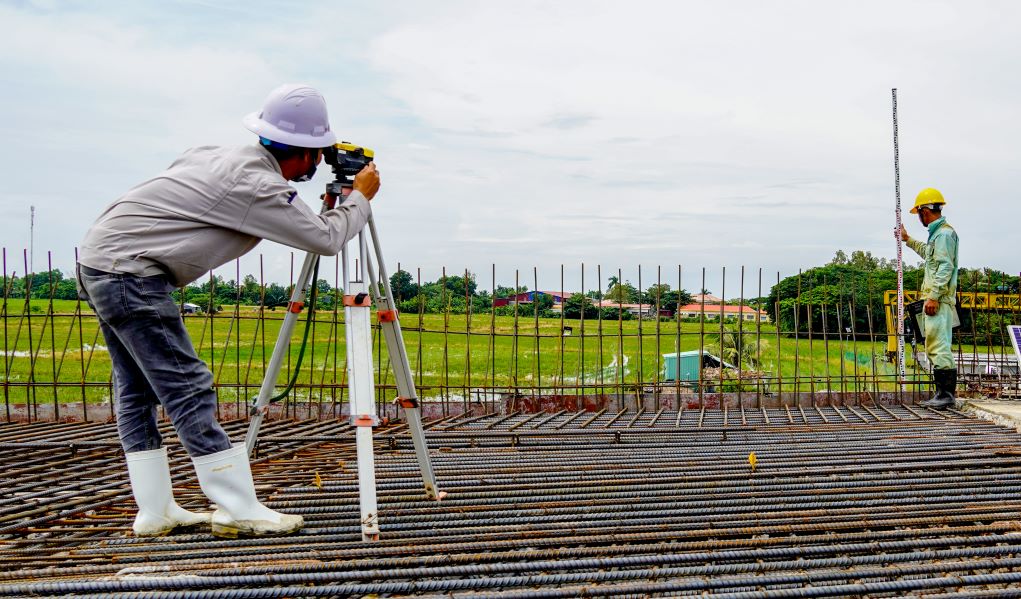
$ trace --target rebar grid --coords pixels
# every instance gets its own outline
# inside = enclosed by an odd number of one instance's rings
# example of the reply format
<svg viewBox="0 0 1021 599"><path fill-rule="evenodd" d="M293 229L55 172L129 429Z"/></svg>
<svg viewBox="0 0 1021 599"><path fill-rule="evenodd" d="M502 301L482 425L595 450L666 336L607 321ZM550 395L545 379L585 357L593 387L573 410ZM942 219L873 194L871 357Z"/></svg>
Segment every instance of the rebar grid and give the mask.
<svg viewBox="0 0 1021 599"><path fill-rule="evenodd" d="M660 318L660 294L631 308L648 317L625 322L621 300L616 318L595 317L539 318L538 303L514 305L508 316L478 313L465 285L463 314L452 312L453 295L445 290L440 314L426 314L420 285L416 311L403 313L401 321L425 411L450 416L465 412L537 410L543 398L558 398L567 409L585 402L596 410L734 406L750 407L909 404L925 394L929 380L924 368L912 370L904 393L894 363L888 360L886 308L873 303L873 281L868 279L868 298L851 281L812 280L839 294L801 293L801 274L793 303L757 304L770 321L725 320L724 304L710 305L702 297L701 319ZM38 298L29 302L13 297L15 261L4 248L2 272L3 420L107 419L113 416L109 363L95 319L84 301L55 301L56 282L32 290L32 277L24 277L20 292ZM283 312L263 306L240 306L240 285L234 302L218 314L190 315L185 319L200 355L210 366L221 402L221 419L245 417L248 403L258 390ZM1005 330L1021 316L1021 294L999 294L995 303L979 293L967 292L961 301L983 308L955 334L957 358L962 365L961 378L974 392L1005 397L1021 397L1021 380ZM293 418L333 417L347 412L343 312L336 307L318 310L313 321L312 343L292 394L278 408L283 416ZM700 272L701 287L713 286L741 305L767 294L771 273L743 267ZM691 349L726 355L735 369L702 369L690 380L668 376L663 354ZM603 290L607 279L626 280L627 272L583 265L575 273L582 293ZM377 409L382 417L395 392L390 367L377 343ZM636 271L639 287L653 281L657 290L669 282L682 287L682 266ZM490 285L494 295L499 280L540 287L539 269L498 272L493 265ZM1004 281L980 281L975 271L961 283L971 289L1002 289ZM288 354L281 382L294 374L294 356ZM335 263L330 284L334 293L342 284ZM564 296L566 269L561 265L558 286ZM260 267L258 284L264 295L267 284ZM243 277L240 262L234 263L237 281ZM439 280L451 277L444 267Z"/></svg>
<svg viewBox="0 0 1021 599"><path fill-rule="evenodd" d="M0 544L0 596L208 597L435 596L551 597L699 595L738 597L873 596L974 593L1008 597L1021 590L1021 467L1017 460L1020 435L1009 429L962 415L905 406L832 406L794 409L577 412L466 415L427 422L437 476L449 496L442 502L427 501L421 492L411 440L399 422L378 430L376 449L382 540L361 542L351 428L344 420L269 421L253 467L260 495L272 508L304 515L307 525L298 535L275 538L218 540L202 529L151 539L130 537L133 508L113 425L49 423L0 424ZM206 507L188 463L168 429L178 502L192 510ZM243 433L243 421L225 424L232 437Z"/></svg>

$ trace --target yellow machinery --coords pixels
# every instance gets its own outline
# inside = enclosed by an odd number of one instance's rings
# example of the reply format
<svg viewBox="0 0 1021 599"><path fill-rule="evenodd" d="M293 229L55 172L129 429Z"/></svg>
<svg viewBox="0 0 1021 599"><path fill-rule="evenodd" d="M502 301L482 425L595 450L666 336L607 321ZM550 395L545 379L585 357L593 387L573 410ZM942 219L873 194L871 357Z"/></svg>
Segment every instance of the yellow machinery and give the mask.
<svg viewBox="0 0 1021 599"><path fill-rule="evenodd" d="M957 294L957 308L962 309L967 309L975 311L995 311L999 310L1021 312L1021 294L999 294L979 292L962 292ZM888 339L887 354L891 356L896 356L897 348L897 328L896 317L897 293L895 289L884 292L884 304ZM920 292L904 290L904 302L908 303L920 299Z"/></svg>

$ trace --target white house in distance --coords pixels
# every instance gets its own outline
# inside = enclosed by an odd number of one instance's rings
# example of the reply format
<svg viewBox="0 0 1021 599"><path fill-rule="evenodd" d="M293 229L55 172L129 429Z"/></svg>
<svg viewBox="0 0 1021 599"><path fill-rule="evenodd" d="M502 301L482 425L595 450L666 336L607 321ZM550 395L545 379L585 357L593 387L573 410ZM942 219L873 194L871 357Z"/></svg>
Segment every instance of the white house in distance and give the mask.
<svg viewBox="0 0 1021 599"><path fill-rule="evenodd" d="M641 303L623 303L613 300L602 299L604 300L592 300L592 306L598 309L612 308L631 313L634 317L649 319L655 317L656 312L656 308L655 304ZM562 311L563 307L562 303L555 303L550 310L557 312ZM660 309L660 315L670 317L671 313L664 309Z"/></svg>
<svg viewBox="0 0 1021 599"><path fill-rule="evenodd" d="M181 308L182 314L197 314L202 312L203 310L201 306L191 303L184 303Z"/></svg>
<svg viewBox="0 0 1021 599"><path fill-rule="evenodd" d="M706 293L708 294L696 294L692 296L692 304L696 304L719 305L724 301L722 299L716 296Z"/></svg>
<svg viewBox="0 0 1021 599"><path fill-rule="evenodd" d="M757 310L749 306L710 304L694 303L678 307L677 318L697 318L704 311L706 320L717 319L722 315L725 320L736 320L770 322L769 313Z"/></svg>
<svg viewBox="0 0 1021 599"><path fill-rule="evenodd" d="M594 305L598 308L617 308L626 311L639 318L654 318L656 313L656 307L654 304L622 303L612 300L605 300L594 301ZM666 311L662 311L666 315L670 314Z"/></svg>

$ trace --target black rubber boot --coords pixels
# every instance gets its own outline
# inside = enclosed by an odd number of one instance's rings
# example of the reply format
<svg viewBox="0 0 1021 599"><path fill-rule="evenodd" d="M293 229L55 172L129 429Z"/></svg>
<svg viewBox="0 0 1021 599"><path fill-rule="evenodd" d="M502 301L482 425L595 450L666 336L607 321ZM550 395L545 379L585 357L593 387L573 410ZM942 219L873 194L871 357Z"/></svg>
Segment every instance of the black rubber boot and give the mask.
<svg viewBox="0 0 1021 599"><path fill-rule="evenodd" d="M955 369L950 369L946 371L944 394L952 403L951 407L956 404L956 395L957 377L958 371Z"/></svg>
<svg viewBox="0 0 1021 599"><path fill-rule="evenodd" d="M936 409L942 409L953 408L955 404L956 377L957 373L956 369L934 369L933 372L935 391L934 395L929 399L920 403L921 407Z"/></svg>

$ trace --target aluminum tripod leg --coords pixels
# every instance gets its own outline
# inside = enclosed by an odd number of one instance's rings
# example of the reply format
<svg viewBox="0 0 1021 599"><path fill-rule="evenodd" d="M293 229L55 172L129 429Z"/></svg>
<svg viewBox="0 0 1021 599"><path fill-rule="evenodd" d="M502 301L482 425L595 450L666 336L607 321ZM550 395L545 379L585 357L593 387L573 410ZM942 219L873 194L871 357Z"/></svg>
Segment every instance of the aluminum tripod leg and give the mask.
<svg viewBox="0 0 1021 599"><path fill-rule="evenodd" d="M404 408L428 498L439 500L446 495L438 490L421 419L418 398L402 334L397 312L383 258L379 239L374 220L370 214L367 226L371 236L375 255L375 260L380 272L377 278L372 259L364 261L369 271L370 289L377 307L380 324L386 343L398 393L398 403ZM382 282L382 291L377 282Z"/></svg>
<svg viewBox="0 0 1021 599"><path fill-rule="evenodd" d="M245 440L247 454L251 456L265 415L268 410L270 400L273 395L276 381L289 348L292 333L300 315L306 294L310 288L312 273L318 256L310 253L306 255L290 300L287 311L273 350L262 385L252 410L250 423Z"/></svg>

